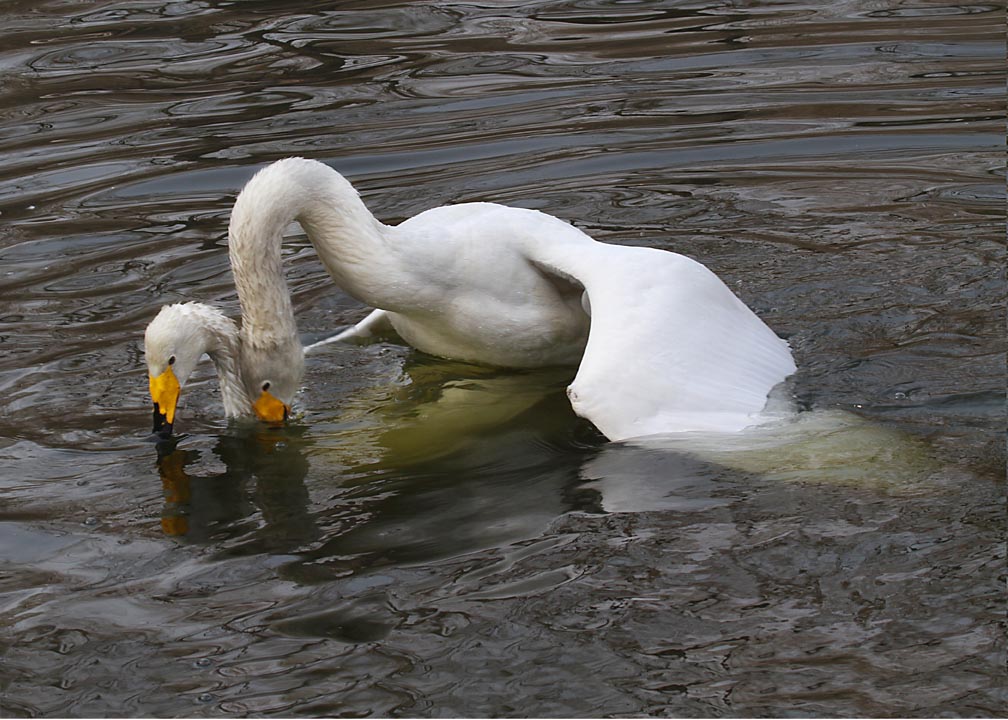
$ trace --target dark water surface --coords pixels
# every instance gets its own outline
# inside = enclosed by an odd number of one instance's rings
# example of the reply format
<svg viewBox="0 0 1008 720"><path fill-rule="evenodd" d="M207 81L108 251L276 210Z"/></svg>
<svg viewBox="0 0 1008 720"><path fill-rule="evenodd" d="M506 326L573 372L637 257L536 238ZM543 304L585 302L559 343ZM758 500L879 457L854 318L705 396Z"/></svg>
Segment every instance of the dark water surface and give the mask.
<svg viewBox="0 0 1008 720"><path fill-rule="evenodd" d="M0 9L0 714L7 716L405 715L410 716L985 716L1005 714L1004 13L1001 4L900 0L762 4L715 2L137 2L5 2ZM141 332L163 302L202 298L238 315L224 236L234 193L263 163L295 153L326 161L351 178L377 216L390 223L447 201L492 200L550 211L606 241L673 248L711 266L793 346L800 370L793 389L810 413L853 412L784 450L699 453L607 443L565 404L563 372L512 374L436 361L392 344L327 348L309 358L298 423L280 431L226 425L209 363L183 395L178 447L159 456L151 442ZM359 319L366 311L332 284L302 234L286 244L288 274L306 343Z"/></svg>

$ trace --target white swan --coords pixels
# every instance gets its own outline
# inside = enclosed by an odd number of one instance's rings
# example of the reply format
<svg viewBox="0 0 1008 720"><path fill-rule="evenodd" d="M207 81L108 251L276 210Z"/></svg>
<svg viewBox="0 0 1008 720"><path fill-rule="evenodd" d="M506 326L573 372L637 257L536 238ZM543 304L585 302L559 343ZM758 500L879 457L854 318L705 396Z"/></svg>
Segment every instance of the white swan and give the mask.
<svg viewBox="0 0 1008 720"><path fill-rule="evenodd" d="M681 431L736 431L761 422L769 390L796 370L788 347L705 266L678 254L655 249L601 244L566 222L540 212L488 203L470 203L434 208L392 227L376 220L347 180L323 163L291 157L268 165L249 181L234 204L229 229L230 256L243 316L237 345L219 345L237 356L237 368L217 361L224 385L231 385L228 415L247 414L251 407L262 420L284 419L303 375L303 356L281 263L282 230L294 220L301 224L335 282L353 297L378 309L340 338L369 335L376 325L389 324L408 344L433 355L482 364L520 368L580 363L568 393L575 412L593 422L610 440ZM180 388L205 346L187 340L200 335L200 312L174 311L146 333L147 361L156 416L171 424ZM244 406L237 385L245 389Z"/></svg>

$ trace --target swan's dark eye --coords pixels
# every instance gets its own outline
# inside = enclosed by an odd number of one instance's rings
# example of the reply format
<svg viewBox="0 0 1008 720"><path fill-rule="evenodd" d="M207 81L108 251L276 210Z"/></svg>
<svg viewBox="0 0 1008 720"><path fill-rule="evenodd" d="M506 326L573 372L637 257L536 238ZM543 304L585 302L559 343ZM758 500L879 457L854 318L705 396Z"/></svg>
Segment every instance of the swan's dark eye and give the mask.
<svg viewBox="0 0 1008 720"><path fill-rule="evenodd" d="M173 355L169 358L168 363L168 365L172 365L175 363L176 359L177 358Z"/></svg>
<svg viewBox="0 0 1008 720"><path fill-rule="evenodd" d="M262 391L268 391L271 385L269 381L263 383L262 387Z"/></svg>

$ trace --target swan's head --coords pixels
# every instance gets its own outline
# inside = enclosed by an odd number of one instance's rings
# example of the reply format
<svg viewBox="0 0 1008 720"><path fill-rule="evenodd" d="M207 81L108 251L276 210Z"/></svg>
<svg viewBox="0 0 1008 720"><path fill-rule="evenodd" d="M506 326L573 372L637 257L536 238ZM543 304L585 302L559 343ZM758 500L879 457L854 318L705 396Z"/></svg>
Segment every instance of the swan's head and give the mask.
<svg viewBox="0 0 1008 720"><path fill-rule="evenodd" d="M148 369L150 393L154 405L153 420L153 432L167 436L171 432L182 387L186 384L202 355L210 354L218 360L226 360L227 356L234 353L237 344L238 330L234 323L215 308L198 302L164 306L147 327L144 340L146 365ZM249 413L248 400L242 395L237 404L245 404L244 413ZM229 414L236 414L234 410L229 410Z"/></svg>
<svg viewBox="0 0 1008 720"><path fill-rule="evenodd" d="M251 344L247 336L242 344L240 360L241 374L248 397L252 400L253 411L260 420L271 423L284 422L290 414L294 397L300 386L304 364L302 347L296 338L260 345Z"/></svg>

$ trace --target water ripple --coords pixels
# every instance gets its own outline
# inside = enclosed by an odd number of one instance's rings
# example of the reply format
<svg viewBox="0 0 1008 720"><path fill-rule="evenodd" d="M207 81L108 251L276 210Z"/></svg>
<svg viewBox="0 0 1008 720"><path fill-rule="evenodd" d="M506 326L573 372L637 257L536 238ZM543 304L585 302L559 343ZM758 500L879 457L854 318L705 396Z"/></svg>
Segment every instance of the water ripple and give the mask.
<svg viewBox="0 0 1008 720"><path fill-rule="evenodd" d="M11 715L280 715L536 716L744 715L996 715L1002 712L1004 551L1003 8L992 3L844 2L767 6L544 0L485 4L306 2L282 13L274 3L70 1L2 9L6 40L0 51L0 561L0 626L6 628L1 707ZM392 223L444 202L494 199L568 218L602 240L679 250L706 263L793 345L800 370L793 387L803 407L857 412L804 437L804 445L770 454L699 456L606 443L565 401L569 372L514 374L437 361L392 345L336 348L309 358L297 421L280 431L225 424L211 367L199 366L183 398L178 445L149 443L150 415L141 345L143 328L163 302L202 298L239 314L225 246L227 217L237 189L265 162L294 153L322 159L349 176L378 216ZM286 267L304 340L316 340L362 317L365 309L332 285L302 234L285 244Z"/></svg>

